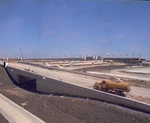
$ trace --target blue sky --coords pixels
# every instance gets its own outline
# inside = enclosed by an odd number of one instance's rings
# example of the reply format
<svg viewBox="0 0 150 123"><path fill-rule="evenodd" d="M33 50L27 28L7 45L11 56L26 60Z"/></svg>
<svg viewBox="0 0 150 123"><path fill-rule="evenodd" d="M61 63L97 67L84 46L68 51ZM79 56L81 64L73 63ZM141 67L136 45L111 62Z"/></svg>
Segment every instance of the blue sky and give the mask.
<svg viewBox="0 0 150 123"><path fill-rule="evenodd" d="M145 59L150 59L150 2L146 1L115 1L105 0L107 1L99 0L0 0L0 57L22 57L19 48L21 47L23 54L25 58L38 58L61 57L78 57L81 55L101 55L105 57L108 52L110 57L114 54L118 58L120 53L124 58L127 53L130 58L134 53L137 58L140 52Z"/></svg>

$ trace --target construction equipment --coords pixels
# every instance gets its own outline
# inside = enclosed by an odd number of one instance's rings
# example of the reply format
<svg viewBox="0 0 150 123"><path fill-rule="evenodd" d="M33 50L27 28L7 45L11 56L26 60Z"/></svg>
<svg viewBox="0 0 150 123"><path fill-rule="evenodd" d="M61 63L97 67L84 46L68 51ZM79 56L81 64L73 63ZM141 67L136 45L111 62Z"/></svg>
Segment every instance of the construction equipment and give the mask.
<svg viewBox="0 0 150 123"><path fill-rule="evenodd" d="M124 95L123 92L129 92L130 91L130 87L128 83L122 82L113 81L107 80L101 80L103 81L98 81L94 84L93 88L99 90L109 92L113 92L118 95Z"/></svg>
<svg viewBox="0 0 150 123"><path fill-rule="evenodd" d="M24 59L21 47L20 46L21 57L21 61L24 60Z"/></svg>

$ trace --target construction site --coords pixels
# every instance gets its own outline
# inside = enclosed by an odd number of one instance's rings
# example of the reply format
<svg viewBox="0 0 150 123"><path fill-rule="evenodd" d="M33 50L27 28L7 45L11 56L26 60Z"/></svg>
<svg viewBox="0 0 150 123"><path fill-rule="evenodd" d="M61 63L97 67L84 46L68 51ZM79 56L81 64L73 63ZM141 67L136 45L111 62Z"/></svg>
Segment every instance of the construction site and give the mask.
<svg viewBox="0 0 150 123"><path fill-rule="evenodd" d="M145 61L145 59L131 58L126 59L126 62L123 62L123 59L118 58L116 62L114 59L91 59L73 58L69 59L63 58L61 59L1 59L0 64L0 76L1 80L0 83L1 87L0 91L1 95L0 120L4 122L11 122L15 123L24 122L47 122L45 123L52 122L56 123L59 122L76 122L88 122L86 123L105 122L150 122L150 63ZM105 80L107 83L107 91L105 90L103 85L99 84ZM123 88L125 82L129 88ZM117 92L123 93L121 95ZM98 82L98 85L94 85ZM14 108L17 106L19 108ZM101 85L101 88L98 86Z"/></svg>
<svg viewBox="0 0 150 123"><path fill-rule="evenodd" d="M150 123L150 47L150 2L147 0L0 0L0 123Z"/></svg>

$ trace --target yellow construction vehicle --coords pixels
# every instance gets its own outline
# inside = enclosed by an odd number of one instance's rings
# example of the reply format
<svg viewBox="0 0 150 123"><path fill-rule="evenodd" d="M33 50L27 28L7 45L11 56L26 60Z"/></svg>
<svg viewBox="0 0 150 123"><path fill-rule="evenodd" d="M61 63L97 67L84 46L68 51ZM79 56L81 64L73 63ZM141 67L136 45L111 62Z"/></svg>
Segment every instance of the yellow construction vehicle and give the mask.
<svg viewBox="0 0 150 123"><path fill-rule="evenodd" d="M130 91L130 87L128 83L123 82L119 82L107 80L101 80L103 81L98 81L94 84L93 88L99 90L109 92L113 92L118 95L123 95L123 92L129 92Z"/></svg>

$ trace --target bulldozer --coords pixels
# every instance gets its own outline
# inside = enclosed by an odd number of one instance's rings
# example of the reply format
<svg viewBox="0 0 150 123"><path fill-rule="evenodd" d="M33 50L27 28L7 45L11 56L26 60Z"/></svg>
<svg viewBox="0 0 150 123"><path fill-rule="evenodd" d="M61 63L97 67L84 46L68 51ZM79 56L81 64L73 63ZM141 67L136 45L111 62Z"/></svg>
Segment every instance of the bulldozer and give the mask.
<svg viewBox="0 0 150 123"><path fill-rule="evenodd" d="M93 86L94 89L101 90L102 91L115 93L115 94L123 96L124 95L123 92L129 92L131 90L129 84L125 82L121 82L108 80L103 80L101 81L97 81Z"/></svg>

